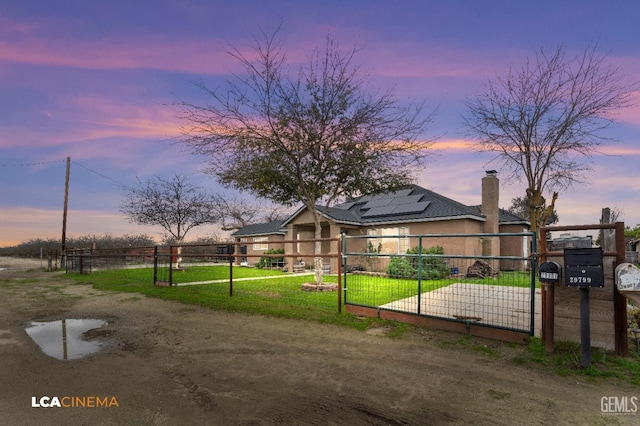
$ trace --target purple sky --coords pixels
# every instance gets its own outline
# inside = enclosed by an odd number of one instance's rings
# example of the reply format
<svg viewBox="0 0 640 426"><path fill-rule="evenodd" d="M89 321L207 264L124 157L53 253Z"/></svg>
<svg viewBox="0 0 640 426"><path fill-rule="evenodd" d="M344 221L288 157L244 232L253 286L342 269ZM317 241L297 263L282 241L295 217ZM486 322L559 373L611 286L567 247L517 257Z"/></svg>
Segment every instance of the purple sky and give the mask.
<svg viewBox="0 0 640 426"><path fill-rule="evenodd" d="M180 124L170 103L177 97L195 100L194 79L214 88L238 68L224 52L226 42L245 49L262 28L272 28L281 23L285 46L292 59L301 59L330 33L343 47L360 47L357 61L369 74L372 88L393 89L398 97L426 103L428 109L438 108L434 124L423 137L441 136L434 147L437 153L416 179L420 185L467 204L480 204L480 180L485 170L498 167L489 156L475 153L467 147L461 120L465 98L481 92L485 81L517 65L541 47L553 49L562 43L571 54L595 43L612 64L623 68L630 80L640 81L640 4L635 1L589 1L543 0L536 2L492 1L295 1L215 1L209 0L155 1L31 1L3 0L0 13L0 247L39 237L60 238L66 157L72 157L68 235L146 233L156 238L162 230L129 224L118 211L124 185L133 185L137 176L144 179L178 173L191 175L194 182L213 192L240 195L220 188L212 178L201 173L202 162L174 142ZM556 207L563 225L597 223L602 207L619 208L627 225L640 224L640 105L622 111L605 135L618 140L593 157L593 172L585 182L560 194ZM524 194L524 183L501 181L501 207L509 207L512 198ZM191 238L218 231L213 226L188 234Z"/></svg>

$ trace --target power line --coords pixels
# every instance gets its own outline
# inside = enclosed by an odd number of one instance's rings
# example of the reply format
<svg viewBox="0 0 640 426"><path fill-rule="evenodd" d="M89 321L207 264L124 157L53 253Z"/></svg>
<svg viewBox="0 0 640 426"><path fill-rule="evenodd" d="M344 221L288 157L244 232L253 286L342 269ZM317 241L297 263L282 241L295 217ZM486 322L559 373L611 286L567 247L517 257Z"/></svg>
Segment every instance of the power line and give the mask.
<svg viewBox="0 0 640 426"><path fill-rule="evenodd" d="M45 165L49 164L65 162L66 158L61 160L54 160L41 162L27 163L4 164L0 164L0 167L21 167L32 166Z"/></svg>
<svg viewBox="0 0 640 426"><path fill-rule="evenodd" d="M112 182L125 189L129 189L131 187L130 186L116 180L92 169L81 164L74 160L72 160L72 163L82 168L103 178Z"/></svg>

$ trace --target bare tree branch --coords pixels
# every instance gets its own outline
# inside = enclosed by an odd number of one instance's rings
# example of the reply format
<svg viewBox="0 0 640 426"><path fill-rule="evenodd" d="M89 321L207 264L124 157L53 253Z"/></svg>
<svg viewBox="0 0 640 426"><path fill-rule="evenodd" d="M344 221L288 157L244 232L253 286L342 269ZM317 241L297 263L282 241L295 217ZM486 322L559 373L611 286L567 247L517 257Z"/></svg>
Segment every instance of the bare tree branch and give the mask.
<svg viewBox="0 0 640 426"><path fill-rule="evenodd" d="M262 39L256 41L250 55L231 45L229 52L245 69L245 74L233 76L224 89L211 90L201 83L197 85L212 103L206 105L181 102L184 140L193 152L207 157L210 171L223 184L284 205L304 204L315 218L316 238L320 238L320 214L317 203L330 205L341 197L395 188L408 184L413 170L423 162L433 141L419 139L431 120L431 114L423 114L423 104L407 104L396 99L391 92L373 93L366 86L367 78L354 63L356 49L343 52L336 41L328 37L323 48L316 49L309 55L307 65L293 71L289 69L286 52L280 47L277 30L271 33L263 32Z"/></svg>
<svg viewBox="0 0 640 426"><path fill-rule="evenodd" d="M159 226L166 232L167 236L179 243L183 241L188 232L195 227L216 222L212 212L212 200L210 196L190 183L187 177L175 174L171 179L158 178L154 180L142 181L138 180L138 185L129 189L123 202L120 207L120 211L133 223L148 225Z"/></svg>
<svg viewBox="0 0 640 426"><path fill-rule="evenodd" d="M630 105L632 88L625 83L620 69L606 65L604 56L597 54L595 47L586 48L580 55L571 58L561 46L549 53L542 49L519 68L512 68L505 77L497 77L488 83L483 93L466 101L468 111L464 119L468 132L475 140L475 148L480 151L495 152L510 177L526 181L532 227L534 231L540 222L536 212L552 212L559 192L580 181L590 168L587 160L607 138L602 133L613 121L613 112ZM544 199L543 193L552 192L550 206L540 209Z"/></svg>

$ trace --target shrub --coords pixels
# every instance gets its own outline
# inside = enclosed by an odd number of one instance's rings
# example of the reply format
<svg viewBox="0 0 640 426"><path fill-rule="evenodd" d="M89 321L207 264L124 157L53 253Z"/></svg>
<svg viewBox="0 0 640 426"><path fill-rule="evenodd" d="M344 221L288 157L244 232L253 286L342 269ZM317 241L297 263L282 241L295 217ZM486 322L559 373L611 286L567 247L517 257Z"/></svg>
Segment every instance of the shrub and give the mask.
<svg viewBox="0 0 640 426"><path fill-rule="evenodd" d="M387 268L387 276L394 278L418 278L419 264L419 257L409 257L397 256L392 258ZM434 257L422 256L422 279L441 279L447 277L450 273L449 267L443 259ZM434 246L427 249L423 248L421 253L426 255L433 254L444 254L444 249L440 246ZM420 247L415 247L412 249L407 250L407 254L412 255L420 254Z"/></svg>
<svg viewBox="0 0 640 426"><path fill-rule="evenodd" d="M284 257L261 257L259 261L256 265L257 268L261 269L265 268L282 267L284 266ZM284 254L286 250L282 249L269 249L263 254Z"/></svg>
<svg viewBox="0 0 640 426"><path fill-rule="evenodd" d="M417 270L413 268L409 261L406 257L395 256L391 258L391 259L386 271L388 276L392 278L415 278Z"/></svg>

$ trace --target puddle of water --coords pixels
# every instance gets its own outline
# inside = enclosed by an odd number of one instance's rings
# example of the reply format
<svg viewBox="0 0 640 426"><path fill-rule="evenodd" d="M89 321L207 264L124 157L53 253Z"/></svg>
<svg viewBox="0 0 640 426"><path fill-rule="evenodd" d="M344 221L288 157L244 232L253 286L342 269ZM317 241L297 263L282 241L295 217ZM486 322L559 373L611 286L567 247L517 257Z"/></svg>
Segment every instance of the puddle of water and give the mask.
<svg viewBox="0 0 640 426"><path fill-rule="evenodd" d="M33 321L26 328L27 334L35 341L45 354L54 358L61 360L69 360L78 359L90 355L99 351L103 343L96 340L84 340L82 336L87 331L105 326L107 321L92 319L65 319L63 320L44 322L39 322Z"/></svg>
<svg viewBox="0 0 640 426"><path fill-rule="evenodd" d="M6 268L0 268L0 272L5 271L8 269Z"/></svg>

